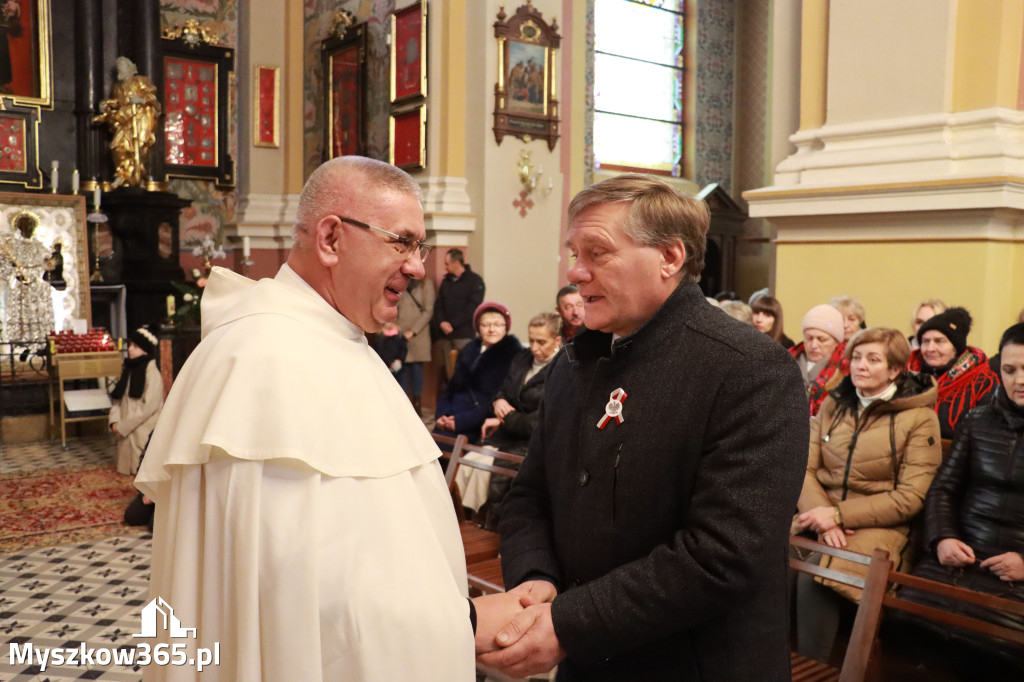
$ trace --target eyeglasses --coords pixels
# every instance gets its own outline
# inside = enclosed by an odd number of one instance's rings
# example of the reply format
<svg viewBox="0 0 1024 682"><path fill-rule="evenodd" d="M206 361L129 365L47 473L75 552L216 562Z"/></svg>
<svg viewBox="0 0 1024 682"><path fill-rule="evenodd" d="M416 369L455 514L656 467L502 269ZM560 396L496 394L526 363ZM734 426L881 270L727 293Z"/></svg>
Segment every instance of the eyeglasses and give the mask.
<svg viewBox="0 0 1024 682"><path fill-rule="evenodd" d="M353 219L341 216L335 215L336 218L341 221L357 227L374 231L391 238L391 243L403 256L407 257L414 252L418 252L419 258L424 262L434 245L427 244L422 240L417 240L411 237L399 235L387 230Z"/></svg>

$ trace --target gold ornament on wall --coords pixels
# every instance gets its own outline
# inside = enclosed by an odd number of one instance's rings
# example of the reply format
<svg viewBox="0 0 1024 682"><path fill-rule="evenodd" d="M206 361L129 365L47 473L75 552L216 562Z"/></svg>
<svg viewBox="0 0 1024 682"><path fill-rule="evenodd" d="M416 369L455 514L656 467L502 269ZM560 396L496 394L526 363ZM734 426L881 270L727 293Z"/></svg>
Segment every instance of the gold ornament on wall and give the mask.
<svg viewBox="0 0 1024 682"><path fill-rule="evenodd" d="M163 38L174 40L181 40L191 47L195 47L202 44L217 45L220 39L220 34L202 25L196 19L189 19L182 25L165 29L163 33Z"/></svg>

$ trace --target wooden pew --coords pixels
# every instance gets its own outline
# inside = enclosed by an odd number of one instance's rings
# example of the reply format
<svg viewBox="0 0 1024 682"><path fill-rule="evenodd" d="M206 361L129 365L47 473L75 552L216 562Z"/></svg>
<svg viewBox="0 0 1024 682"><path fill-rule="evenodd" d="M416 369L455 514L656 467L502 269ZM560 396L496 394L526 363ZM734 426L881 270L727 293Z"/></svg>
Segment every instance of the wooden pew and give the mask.
<svg viewBox="0 0 1024 682"><path fill-rule="evenodd" d="M791 669L793 682L861 682L874 674L869 670L881 614L882 602L886 588L886 580L892 566L886 551L878 549L870 556L832 547L797 536L791 536L790 545L803 552L817 552L868 566L868 574L866 578L849 574L797 558L789 558L790 569L864 589L855 617L854 624L841 669L837 669L825 663L812 660L791 652Z"/></svg>
<svg viewBox="0 0 1024 682"><path fill-rule="evenodd" d="M500 540L498 534L476 526L476 529L467 529L463 534L464 543L468 542L467 537L471 537L474 544L471 551L470 545L466 544L467 576L471 588L483 594L495 593L504 591L498 547ZM446 474L446 481L450 490L456 490L455 478L459 468L465 466L496 475L514 478L518 470L508 468L500 463L514 463L519 464L524 460L523 456L469 444L464 442L452 455ZM494 463L487 463L465 458L469 452L494 457ZM489 553L493 546L493 554Z"/></svg>

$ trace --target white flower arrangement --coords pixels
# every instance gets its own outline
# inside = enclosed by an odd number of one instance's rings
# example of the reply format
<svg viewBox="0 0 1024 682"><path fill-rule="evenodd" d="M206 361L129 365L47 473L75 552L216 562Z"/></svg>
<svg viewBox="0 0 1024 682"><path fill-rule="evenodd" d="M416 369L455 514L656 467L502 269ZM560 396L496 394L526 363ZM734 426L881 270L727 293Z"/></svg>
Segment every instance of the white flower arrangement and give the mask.
<svg viewBox="0 0 1024 682"><path fill-rule="evenodd" d="M191 251L193 256L206 260L221 259L225 258L226 254L222 246L217 244L211 236L206 236L200 241L191 243Z"/></svg>

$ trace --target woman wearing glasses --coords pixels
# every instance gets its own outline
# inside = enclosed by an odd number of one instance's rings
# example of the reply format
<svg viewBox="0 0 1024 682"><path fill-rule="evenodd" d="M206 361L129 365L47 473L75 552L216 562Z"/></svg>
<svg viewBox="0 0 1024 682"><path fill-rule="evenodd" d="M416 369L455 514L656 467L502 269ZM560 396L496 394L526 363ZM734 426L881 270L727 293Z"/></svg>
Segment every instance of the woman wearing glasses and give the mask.
<svg viewBox="0 0 1024 682"><path fill-rule="evenodd" d="M958 429L949 455L937 475L924 503L927 553L912 574L1024 603L1024 412L1024 324L1017 323L1005 331L1000 342L1000 371L1002 383L991 402L970 412ZM945 645L937 648L934 638L927 650L968 648L961 656L952 655L954 667L962 659L973 665L982 661L1011 667L1019 681L1024 673L1024 646L987 639L951 628L913 620L943 640ZM999 614L962 602L960 613L1024 632L1024 617ZM914 601L943 608L945 598L905 588L902 595ZM998 675L982 673L973 668L980 675L973 679L1004 679ZM981 646L985 655L967 653Z"/></svg>
<svg viewBox="0 0 1024 682"><path fill-rule="evenodd" d="M460 351L451 379L438 399L435 415L435 433L452 436L463 434L473 443L477 442L494 397L500 388L513 359L521 347L517 338L509 332L511 321L509 309L497 302L484 302L474 311L473 322L478 335Z"/></svg>

